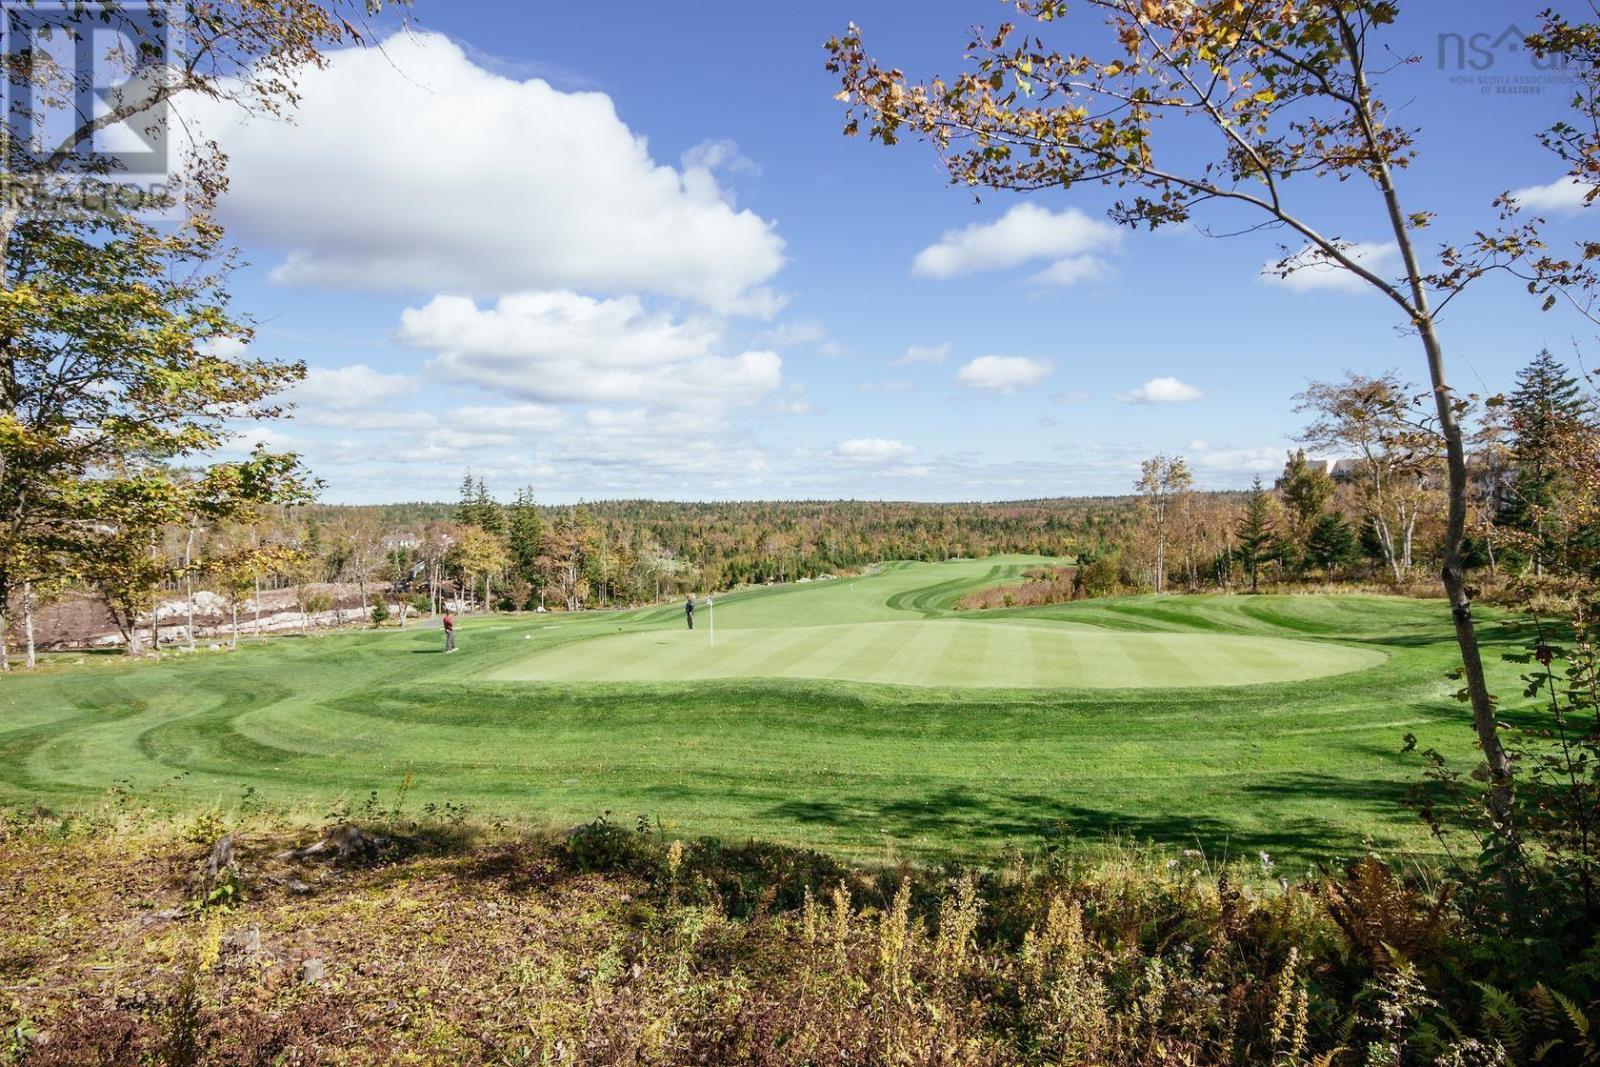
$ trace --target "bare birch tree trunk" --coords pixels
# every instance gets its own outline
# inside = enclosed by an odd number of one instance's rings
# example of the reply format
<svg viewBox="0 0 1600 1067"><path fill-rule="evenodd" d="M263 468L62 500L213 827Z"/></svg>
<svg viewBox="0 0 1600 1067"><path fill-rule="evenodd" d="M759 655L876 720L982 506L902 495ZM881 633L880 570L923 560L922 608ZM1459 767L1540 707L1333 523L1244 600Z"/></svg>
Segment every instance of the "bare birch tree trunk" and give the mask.
<svg viewBox="0 0 1600 1067"><path fill-rule="evenodd" d="M196 530L191 526L188 531L185 553L184 569L185 573L187 628L187 647L192 652L196 649L195 628L195 606L192 567L192 551Z"/></svg>
<svg viewBox="0 0 1600 1067"><path fill-rule="evenodd" d="M1372 520L1385 561L1396 584L1400 584L1401 578L1398 556L1394 546L1394 538L1387 522L1380 511L1375 511Z"/></svg>
<svg viewBox="0 0 1600 1067"><path fill-rule="evenodd" d="M1424 347L1441 435L1444 439L1448 474L1448 504L1441 574L1463 663L1463 679L1473 715L1473 724L1490 776L1489 806L1502 841L1513 856L1521 850L1513 809L1513 767L1499 734L1493 696L1489 693L1472 610L1472 592L1466 582L1465 547L1469 476L1455 396L1446 379L1443 351L1406 215L1400 203L1389 166L1380 152L1373 172L1383 196L1393 234L1402 257L1416 315L1413 322ZM1372 113L1370 89L1360 59L1361 51L1347 15L1339 13L1340 32L1352 61L1358 96L1357 116L1369 145L1378 146L1377 124Z"/></svg>
<svg viewBox="0 0 1600 1067"><path fill-rule="evenodd" d="M1413 507L1407 517L1403 545L1403 552L1404 570L1408 575L1413 563L1413 549L1415 529L1418 518L1417 510Z"/></svg>
<svg viewBox="0 0 1600 1067"><path fill-rule="evenodd" d="M23 599L24 627L26 643L26 665L28 669L33 669L36 665L36 655L34 625L34 602L31 581L24 581L23 586Z"/></svg>

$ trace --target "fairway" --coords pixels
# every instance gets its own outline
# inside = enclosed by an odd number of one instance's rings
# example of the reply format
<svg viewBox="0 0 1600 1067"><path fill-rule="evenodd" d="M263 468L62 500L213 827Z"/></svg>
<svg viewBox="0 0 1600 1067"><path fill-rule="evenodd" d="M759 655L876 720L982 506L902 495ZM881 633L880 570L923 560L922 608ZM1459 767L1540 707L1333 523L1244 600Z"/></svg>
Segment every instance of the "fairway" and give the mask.
<svg viewBox="0 0 1600 1067"><path fill-rule="evenodd" d="M1422 768L1400 751L1406 734L1471 768L1473 733L1447 674L1459 661L1443 602L1362 596L1140 596L979 613L952 610L966 591L1018 579L1034 558L890 564L872 575L717 595L715 649L703 603L694 633L685 630L681 603L633 611L464 618L460 654L444 657L437 627L278 638L239 649L131 663L116 655L56 656L49 671L0 678L0 804L74 809L112 804L181 811L262 803L310 818L392 801L408 779L407 809L458 804L478 816L568 826L608 811L629 820L645 814L674 834L774 839L861 857L993 858L1003 847L1114 834L1305 860L1350 854L1368 844L1429 846L1423 830L1401 802ZM1486 610L1481 631L1491 676L1509 717L1523 707L1515 668L1499 658L1519 642Z"/></svg>
<svg viewBox="0 0 1600 1067"><path fill-rule="evenodd" d="M539 652L487 675L491 679L560 682L653 682L719 678L806 678L939 687L1156 688L1239 685L1300 680L1368 668L1385 660L1382 651L1333 644L1236 635L1121 633L1065 623L962 620L865 623L786 628L723 629L712 642L707 630L658 630L621 634Z"/></svg>

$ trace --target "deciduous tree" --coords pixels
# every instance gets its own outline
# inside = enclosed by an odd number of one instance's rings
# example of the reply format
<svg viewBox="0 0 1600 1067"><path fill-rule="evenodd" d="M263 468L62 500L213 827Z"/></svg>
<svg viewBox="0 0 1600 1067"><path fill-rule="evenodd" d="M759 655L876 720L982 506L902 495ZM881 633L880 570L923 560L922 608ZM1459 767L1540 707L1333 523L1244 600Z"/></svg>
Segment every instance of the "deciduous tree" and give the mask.
<svg viewBox="0 0 1600 1067"><path fill-rule="evenodd" d="M1141 493L1141 505L1153 547L1152 581L1155 593L1164 592L1166 585L1167 557L1174 511L1180 500L1192 489L1193 479L1184 457L1160 454L1141 463L1141 476L1134 486Z"/></svg>
<svg viewBox="0 0 1600 1067"><path fill-rule="evenodd" d="M1438 314L1471 282L1491 271L1517 272L1551 307L1559 294L1590 291L1600 242L1590 242L1565 261L1548 254L1534 221L1517 219L1511 203L1459 245L1444 244L1429 263L1417 238L1435 216L1404 200L1397 177L1416 156L1416 133L1385 102L1378 85L1389 61L1381 37L1399 13L1397 0L1085 0L1070 8L1100 13L1108 24L1110 47L1100 56L1055 47L1045 39L1069 14L1068 0L1018 0L1017 10L1034 24L1025 31L1010 23L972 36L968 66L951 78L918 82L872 58L856 25L827 43L830 69L840 75L848 135L862 130L888 145L912 135L931 142L957 185L1027 191L1095 184L1121 191L1110 215L1128 225L1155 227L1189 222L1205 209L1231 208L1229 231L1256 229L1240 212L1291 237L1273 270L1282 276L1303 270L1343 271L1381 294L1419 343L1442 441L1448 488L1441 571L1461 654L1475 732L1487 763L1500 843L1514 849L1511 762L1500 739L1472 614L1465 559L1469 481L1461 420L1465 402L1449 382ZM1350 197L1301 196L1318 179L1365 189L1397 252L1398 269L1391 274L1362 261L1346 234L1355 220ZM1570 150L1573 173L1592 184L1599 178L1592 91L1574 99L1584 121L1552 135L1555 147ZM1600 38L1553 24L1535 48L1594 58ZM1179 147L1165 140L1191 134Z"/></svg>
<svg viewBox="0 0 1600 1067"><path fill-rule="evenodd" d="M463 526L458 540L451 550L451 560L462 576L462 590L475 590L477 581L481 580L483 584L485 610L489 610L492 604L490 586L493 577L503 572L510 563L510 557L503 537L476 526Z"/></svg>
<svg viewBox="0 0 1600 1067"><path fill-rule="evenodd" d="M1292 518L1295 534L1303 541L1333 496L1336 487L1324 467L1309 462L1303 449L1298 449L1289 455L1280 483L1280 492Z"/></svg>
<svg viewBox="0 0 1600 1067"><path fill-rule="evenodd" d="M1436 441L1413 388L1392 372L1374 376L1351 372L1340 382L1314 382L1296 397L1296 411L1313 415L1300 439L1320 450L1355 460L1350 479L1358 487L1361 506L1382 551L1383 560L1397 583L1411 569L1416 528L1429 497L1430 477L1435 467Z"/></svg>
<svg viewBox="0 0 1600 1067"><path fill-rule="evenodd" d="M74 180L117 177L122 160L104 148L107 132L120 125L160 132L167 122L163 109L196 94L275 115L294 103L293 73L322 61L322 49L363 36L351 21L378 9L379 0L350 4L342 0L201 0L176 7L179 26L164 26L169 10L158 5L40 4L28 0L6 7L8 45L0 59L8 106L0 121L0 647L4 647L8 600L26 576L18 569L30 546L50 540L66 553L89 552L103 573L116 554L106 536L83 542L84 518L70 507L94 496L76 482L115 469L137 468L118 525L129 532L156 513L149 479L219 446L228 422L276 414L269 397L304 372L299 364L248 359L233 351L251 338L250 323L230 312L223 283L232 259L211 213L225 182L223 155L215 145L200 145L178 165L168 192L147 196L144 208L182 208L177 223L157 225L128 210L65 196ZM99 72L117 71L126 77L92 115L74 112L80 74L29 34L45 13L54 39L91 55ZM101 55L95 30L117 30ZM156 38L166 29L176 29L173 48ZM117 569L132 577L134 552ZM65 129L59 141L35 133ZM134 506L141 495L152 509Z"/></svg>

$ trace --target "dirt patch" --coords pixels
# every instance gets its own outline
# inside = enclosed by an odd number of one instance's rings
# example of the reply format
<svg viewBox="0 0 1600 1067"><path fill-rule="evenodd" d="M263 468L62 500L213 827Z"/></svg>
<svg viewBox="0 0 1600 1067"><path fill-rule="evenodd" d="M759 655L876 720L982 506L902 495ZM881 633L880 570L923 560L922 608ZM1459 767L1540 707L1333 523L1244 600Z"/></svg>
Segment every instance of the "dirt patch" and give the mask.
<svg viewBox="0 0 1600 1067"><path fill-rule="evenodd" d="M108 634L117 634L116 625L109 611L100 599L82 594L69 594L61 600L44 606L36 611L34 620L36 641L41 648L58 648L81 647L95 643L95 638Z"/></svg>

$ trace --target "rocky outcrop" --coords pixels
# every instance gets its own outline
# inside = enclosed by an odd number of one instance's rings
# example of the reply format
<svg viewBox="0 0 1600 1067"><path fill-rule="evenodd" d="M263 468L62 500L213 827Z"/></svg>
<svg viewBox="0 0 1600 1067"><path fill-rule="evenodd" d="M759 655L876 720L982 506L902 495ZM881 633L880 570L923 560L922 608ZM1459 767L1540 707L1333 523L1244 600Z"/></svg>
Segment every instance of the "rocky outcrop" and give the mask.
<svg viewBox="0 0 1600 1067"><path fill-rule="evenodd" d="M264 591L259 606L253 598L240 602L238 613L239 633L245 636L345 627L370 623L371 607L362 603L357 586L326 584L313 587L313 598L328 607L302 614L292 589ZM74 595L40 609L36 619L36 638L39 648L50 650L119 647L125 640L100 601L87 595ZM233 611L225 598L215 592L202 590L194 593L194 639L197 644L228 640L232 632ZM154 610L156 626L162 646L188 645L190 609L186 597L161 598ZM392 599L387 605L391 618L399 618L401 605ZM138 622L141 633L148 636L151 620L146 615Z"/></svg>

